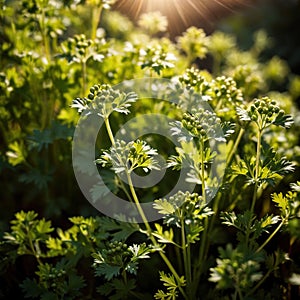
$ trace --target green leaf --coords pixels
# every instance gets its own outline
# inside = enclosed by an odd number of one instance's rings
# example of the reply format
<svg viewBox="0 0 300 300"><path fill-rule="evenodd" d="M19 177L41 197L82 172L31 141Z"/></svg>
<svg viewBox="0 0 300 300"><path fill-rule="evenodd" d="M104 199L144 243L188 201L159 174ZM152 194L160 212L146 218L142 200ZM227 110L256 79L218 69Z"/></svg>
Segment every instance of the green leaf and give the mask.
<svg viewBox="0 0 300 300"><path fill-rule="evenodd" d="M120 274L121 268L120 266L116 266L110 265L106 263L100 263L102 264L97 264L95 268L95 275L98 276L104 276L106 280L110 280L114 277L118 276Z"/></svg>
<svg viewBox="0 0 300 300"><path fill-rule="evenodd" d="M155 224L156 232L155 230L152 234L156 237L158 238L158 242L163 243L170 243L175 244L174 240L173 242L174 234L172 228L168 231L163 231L163 227L160 224L156 223Z"/></svg>
<svg viewBox="0 0 300 300"><path fill-rule="evenodd" d="M86 98L77 98L73 100L72 103L71 107L74 108L76 108L78 111L80 113L88 109L89 107L88 102L89 104L89 100Z"/></svg>
<svg viewBox="0 0 300 300"><path fill-rule="evenodd" d="M246 109L244 109L241 107L237 107L236 110L237 114L239 117L241 121L251 121L251 119Z"/></svg>
<svg viewBox="0 0 300 300"><path fill-rule="evenodd" d="M47 234L53 231L55 229L51 227L51 221L47 221L44 219L43 219L39 221L38 222L36 226L36 229L39 234L44 235L42 234Z"/></svg>
<svg viewBox="0 0 300 300"><path fill-rule="evenodd" d="M289 202L288 204L288 199L284 196L283 195L281 191L279 194L275 193L271 195L272 197L272 201L276 203L280 210L282 215L285 216L286 216L288 212Z"/></svg>
<svg viewBox="0 0 300 300"><path fill-rule="evenodd" d="M124 241L131 235L135 232L139 231L140 229L138 223L130 222L125 222L127 221L124 215L124 222L118 221L108 217L101 217L99 221L102 229L107 232L108 231L112 237L113 242L114 241ZM122 216L118 216L118 218L122 219Z"/></svg>
<svg viewBox="0 0 300 300"><path fill-rule="evenodd" d="M200 231L201 233L204 229L204 227L199 225L200 224L190 224L188 227L186 235L188 244L193 243L195 243L200 240Z"/></svg>
<svg viewBox="0 0 300 300"><path fill-rule="evenodd" d="M119 183L118 178L112 171L106 170L101 170L100 177L101 175L102 182L99 182L93 186L90 190L91 196L94 203L104 198L107 194L111 192L115 195L119 190Z"/></svg>
<svg viewBox="0 0 300 300"><path fill-rule="evenodd" d="M68 277L68 288L71 292L72 290L72 294L77 294L76 291L78 291L82 289L86 285L85 282L84 278L81 276L71 273Z"/></svg>
<svg viewBox="0 0 300 300"><path fill-rule="evenodd" d="M114 291L114 287L111 282L107 282L103 284L100 285L102 286L97 287L97 292L102 295L107 296L113 292Z"/></svg>
<svg viewBox="0 0 300 300"><path fill-rule="evenodd" d="M297 183L291 183L290 186L292 190L297 192L298 194L300 191L300 181L295 182Z"/></svg>
<svg viewBox="0 0 300 300"><path fill-rule="evenodd" d="M34 129L32 135L28 137L28 138L31 143L30 147L31 149L36 148L39 152L44 148L46 148L47 149L49 144L53 143L54 139L54 137L51 130L50 129L46 129L42 131L38 130L39 129Z"/></svg>
<svg viewBox="0 0 300 300"><path fill-rule="evenodd" d="M19 175L19 181L27 184L31 184L32 183L40 190L46 189L51 181L53 180L53 170L49 170L48 173L49 174L44 174L41 170L37 169L31 169L27 173Z"/></svg>
<svg viewBox="0 0 300 300"><path fill-rule="evenodd" d="M128 295L129 296L131 291L135 289L136 285L135 281L134 279L130 279L126 281L126 284L123 280L119 279L113 279L112 283L111 283L114 289L115 293L115 294L110 297L109 299L114 300L119 300L128 299Z"/></svg>
<svg viewBox="0 0 300 300"><path fill-rule="evenodd" d="M293 117L290 115L286 115L278 114L278 115L274 121L273 122L274 125L281 126L285 128L290 128L294 122Z"/></svg>
<svg viewBox="0 0 300 300"><path fill-rule="evenodd" d="M158 154L156 149L151 148L145 141L138 140L127 143L122 140L116 140L115 145L111 147L109 151L104 151L100 158L96 160L96 163L100 164L104 167L109 166L116 174L121 173L126 170L130 173L136 169L141 168L146 171L154 169L155 171L160 169L158 162L154 157Z"/></svg>
<svg viewBox="0 0 300 300"><path fill-rule="evenodd" d="M173 275L170 275L172 276L166 274L162 271L161 273L160 271L160 279L166 287L170 288L173 289L171 288L175 288L177 287L177 283Z"/></svg>
<svg viewBox="0 0 300 300"><path fill-rule="evenodd" d="M235 212L221 212L220 219L222 220L222 224L224 224L230 226L236 227L237 229L241 229L237 222L237 217Z"/></svg>
<svg viewBox="0 0 300 300"><path fill-rule="evenodd" d="M141 244L134 244L128 248L132 253L133 255L132 260L139 259L143 259L150 258L149 254L150 254L151 251L150 250L146 245L145 243Z"/></svg>
<svg viewBox="0 0 300 300"><path fill-rule="evenodd" d="M43 292L43 290L37 282L36 280L32 280L28 278L26 278L20 285L20 286L23 291L25 298L38 298Z"/></svg>
<svg viewBox="0 0 300 300"><path fill-rule="evenodd" d="M57 300L57 295L53 292L47 291L49 292L45 292L42 294L40 299L43 300Z"/></svg>
<svg viewBox="0 0 300 300"><path fill-rule="evenodd" d="M126 114L130 113L129 108L133 103L137 101L137 97L136 93L132 92L127 93L111 88L111 86L106 84L101 85L95 85L90 89L90 93L87 98L77 98L73 100L71 107L77 109L79 113L84 111L88 114L95 114L100 116L103 118L108 118L113 111Z"/></svg>
<svg viewBox="0 0 300 300"><path fill-rule="evenodd" d="M130 262L126 265L125 270L129 273L135 275L137 275L138 266L138 262L136 261L132 261Z"/></svg>
<svg viewBox="0 0 300 300"><path fill-rule="evenodd" d="M77 169L81 172L85 174L88 174L89 176L96 175L96 170L94 162L91 158L91 154L90 149L80 149L82 150L78 151L76 158L76 160L73 160L74 166Z"/></svg>
<svg viewBox="0 0 300 300"><path fill-rule="evenodd" d="M160 276L160 281L162 281L164 286L167 288L167 292L166 293L160 290L155 295L155 299L177 299L178 293L178 288L186 285L186 282L184 276L180 276L182 277L178 278L178 282L175 278L174 275L170 275L166 274L162 271L159 272ZM159 298L162 297L164 298Z"/></svg>
<svg viewBox="0 0 300 300"><path fill-rule="evenodd" d="M154 201L153 207L158 210L159 213L165 215L171 214L175 212L175 207L166 199L159 199Z"/></svg>
<svg viewBox="0 0 300 300"><path fill-rule="evenodd" d="M6 152L6 156L8 157L8 161L11 165L15 166L22 163L26 161L26 158L27 154L24 146L22 142L20 142L20 143L16 141L10 144L9 145L9 151Z"/></svg>

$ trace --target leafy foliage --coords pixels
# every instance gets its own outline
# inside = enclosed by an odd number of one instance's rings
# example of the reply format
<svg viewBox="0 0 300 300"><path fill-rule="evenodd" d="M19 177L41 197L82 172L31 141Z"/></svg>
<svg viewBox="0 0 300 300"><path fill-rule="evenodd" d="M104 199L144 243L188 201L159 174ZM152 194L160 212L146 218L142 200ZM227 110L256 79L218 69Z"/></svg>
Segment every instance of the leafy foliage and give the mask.
<svg viewBox="0 0 300 300"><path fill-rule="evenodd" d="M94 85L90 90L88 98L76 98L73 102L72 107L77 109L79 113L87 110L88 113L95 113L104 118L107 118L114 111L121 113L128 114L129 112L128 108L131 104L137 100L137 96L133 92L126 94L117 90L112 89L109 85Z"/></svg>
<svg viewBox="0 0 300 300"><path fill-rule="evenodd" d="M155 295L155 299L161 299L172 300L177 298L178 294L178 284L175 279L173 275L168 275L163 272L160 272L160 279L163 283L167 290L166 292L159 290L158 291ZM185 285L185 281L183 277L181 277L180 280L180 287L184 286Z"/></svg>
<svg viewBox="0 0 300 300"><path fill-rule="evenodd" d="M146 172L152 169L160 169L158 162L154 159L154 155L157 155L157 150L153 149L143 141L139 140L127 143L124 141L119 141L117 140L114 146L111 147L109 152L104 151L100 158L96 160L96 163L100 164L104 167L107 166L111 166L112 170L117 174L126 171L130 173L138 168L142 168Z"/></svg>
<svg viewBox="0 0 300 300"><path fill-rule="evenodd" d="M206 299L299 299L299 282L300 264L298 259L300 234L299 165L299 113L295 103L300 94L298 75L292 73L284 60L276 55L265 61L265 51L271 43L266 31L258 31L253 37L253 45L247 50L240 47L235 36L218 31L207 35L202 28L190 27L174 41L168 39L166 17L157 12L141 15L136 27L128 18L110 10L116 4L115 0L58 1L53 0L0 1L0 41L1 68L0 77L0 127L1 135L0 165L3 208L0 212L0 230L4 232L0 242L0 269L1 279L0 298L73 299L197 299L201 294ZM79 116L98 115L105 121L95 145L95 157L87 165L87 152L81 151L77 165L85 176L94 176L94 162L104 181L102 185L92 185L90 191L94 202L110 200L106 188L135 205L141 217L141 225L124 215L118 215L118 221L102 215L86 203L77 187L72 168L72 138ZM155 134L142 135L142 130L148 121L145 114L161 114L169 120L168 133L176 143ZM119 90L117 84L125 80L150 77L146 90L157 92L159 99L141 98L134 86L128 86L126 92ZM166 171L163 180L148 188L135 188L133 175L145 176L157 170ZM115 139L114 135L129 120L133 125L132 140ZM181 172L185 173L185 185L194 189L171 192ZM159 219L149 223L140 203L150 204ZM167 86L160 85L156 78L169 78ZM167 162L162 164L159 156Z"/></svg>

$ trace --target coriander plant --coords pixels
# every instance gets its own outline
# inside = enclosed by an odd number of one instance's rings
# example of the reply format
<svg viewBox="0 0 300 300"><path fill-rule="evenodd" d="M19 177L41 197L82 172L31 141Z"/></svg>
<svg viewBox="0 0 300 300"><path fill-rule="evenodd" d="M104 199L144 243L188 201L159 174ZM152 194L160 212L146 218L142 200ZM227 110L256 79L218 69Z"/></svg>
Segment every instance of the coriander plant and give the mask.
<svg viewBox="0 0 300 300"><path fill-rule="evenodd" d="M167 35L167 18L156 12L142 15L136 24L112 9L116 1L5 1L1 0L0 88L1 136L0 165L3 205L0 224L0 298L57 299L250 299L297 299L300 295L300 262L298 256L300 246L299 115L296 103L300 93L298 75L292 74L286 62L277 55L267 61L263 53L270 45L267 33L259 30L253 38L253 43L248 49L241 49L235 36L218 30L208 35L202 28L190 27L173 41Z"/></svg>

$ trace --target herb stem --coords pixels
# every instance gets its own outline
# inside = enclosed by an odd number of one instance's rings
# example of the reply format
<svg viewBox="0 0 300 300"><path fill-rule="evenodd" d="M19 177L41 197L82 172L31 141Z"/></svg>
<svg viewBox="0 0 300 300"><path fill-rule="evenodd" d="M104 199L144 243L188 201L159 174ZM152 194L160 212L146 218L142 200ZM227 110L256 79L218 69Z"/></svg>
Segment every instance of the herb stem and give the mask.
<svg viewBox="0 0 300 300"><path fill-rule="evenodd" d="M178 288L183 296L185 298L183 299L189 300L189 298L186 294L184 290L182 288L180 284L180 278L173 266L167 257L163 252L159 251L159 253L162 258L168 267L169 269L176 279L178 283ZM152 242L154 240L157 245L157 243L153 236L150 236L154 238L152 239L151 237ZM190 300L192 300L191 298Z"/></svg>
<svg viewBox="0 0 300 300"><path fill-rule="evenodd" d="M274 231L269 236L264 242L256 251L256 253L260 252L271 240L275 235L281 228L284 224L286 222L287 218L284 218Z"/></svg>
<svg viewBox="0 0 300 300"><path fill-rule="evenodd" d="M86 64L86 60L85 58L82 62L82 94L83 98L86 92L86 83L87 79Z"/></svg>
<svg viewBox="0 0 300 300"><path fill-rule="evenodd" d="M142 208L136 193L135 191L131 177L128 171L126 171L126 174L130 191L132 195L134 202L135 203L139 213L146 227L146 229L149 235L151 232L151 228L146 217L144 212Z"/></svg>
<svg viewBox="0 0 300 300"><path fill-rule="evenodd" d="M204 228L203 233L201 239L201 243L200 247L198 260L197 265L195 269L198 268L197 278L196 282L197 282L202 272L202 266L206 255L205 252L207 242L208 224L208 220L209 219L205 218L204 223ZM202 197L205 204L206 202L206 194L205 179L205 175L204 154L204 141L202 138L200 142L201 162L201 173L202 193Z"/></svg>
<svg viewBox="0 0 300 300"><path fill-rule="evenodd" d="M243 135L245 131L243 128L240 128L239 134L238 135L230 151L226 161L227 167L231 162L233 157L236 152L237 149Z"/></svg>
<svg viewBox="0 0 300 300"><path fill-rule="evenodd" d="M112 146L115 146L115 141L112 130L111 129L111 128L108 116L103 118L105 119L104 120L108 135L111 142Z"/></svg>
<svg viewBox="0 0 300 300"><path fill-rule="evenodd" d="M159 245L156 240L154 236L151 234L152 230L145 215L135 191L129 172L127 171L126 173L129 187L135 203L139 212L140 215L146 228L148 235L152 242L155 247L158 247ZM180 285L180 278L172 264L167 257L162 251L159 251L159 253L162 258L168 267L169 269L176 279L178 283L178 287L185 299L189 299Z"/></svg>
<svg viewBox="0 0 300 300"><path fill-rule="evenodd" d="M252 213L254 212L255 204L257 198L258 182L259 175L260 171L260 164L261 146L261 141L262 133L260 129L259 128L257 135L257 145L256 156L255 175L255 182L253 196L252 200L251 209L250 209Z"/></svg>
<svg viewBox="0 0 300 300"><path fill-rule="evenodd" d="M102 10L103 6L102 5L98 5L100 6L93 7L92 11L92 15L91 38L93 40L95 39L97 35L97 31L98 25L100 22Z"/></svg>
<svg viewBox="0 0 300 300"><path fill-rule="evenodd" d="M200 147L201 155L201 172L202 192L202 197L205 204L206 202L206 195L205 176L205 172L204 153L204 142L202 138L200 143L201 149ZM204 261L205 251L205 247L207 240L208 223L208 219L206 218L205 217L204 224L204 229L202 237L200 249L200 253L199 258L200 258L200 262L202 262Z"/></svg>
<svg viewBox="0 0 300 300"><path fill-rule="evenodd" d="M246 294L246 298L255 292L268 277L272 272L275 269L271 268L273 269L269 269L267 272L254 287Z"/></svg>
<svg viewBox="0 0 300 300"><path fill-rule="evenodd" d="M126 171L127 181L129 186L132 197L135 204L146 228L147 233L150 239L155 247L159 247L159 245L155 238L152 234L152 230L141 206L137 195L135 191L131 177L127 169ZM188 298L186 294L180 285L181 280L178 274L172 264L167 257L162 251L158 251L161 257L164 261L168 267L169 269L176 279L178 283L178 288L185 299L189 299ZM107 115L104 119L105 125L111 142L114 147L115 145L115 141L112 130L110 125L108 116Z"/></svg>
<svg viewBox="0 0 300 300"><path fill-rule="evenodd" d="M183 217L181 215L181 233L182 247L184 264L186 280L187 280L187 290L190 291L190 287L192 279L191 271L191 267L190 254L188 254L189 250L190 250L189 247L186 242L185 232L185 228L184 221Z"/></svg>
<svg viewBox="0 0 300 300"><path fill-rule="evenodd" d="M205 218L204 223L204 228L201 240L201 242L199 254L199 259L198 263L199 269L199 276L201 275L202 271L202 265L205 259L206 253L205 249L207 248L206 245L207 241L208 225L208 218Z"/></svg>
<svg viewBox="0 0 300 300"><path fill-rule="evenodd" d="M29 245L33 255L34 255L37 260L38 264L41 265L42 263L38 254L33 244L32 236L30 230L27 229L28 237L29 241Z"/></svg>
<svg viewBox="0 0 300 300"><path fill-rule="evenodd" d="M49 41L47 35L45 23L45 10L46 9L42 8L41 15L40 19L39 17L38 20L39 26L41 31L43 44L46 58L49 63L50 61L50 50Z"/></svg>
<svg viewBox="0 0 300 300"><path fill-rule="evenodd" d="M114 137L110 124L109 120L109 116L105 117L104 116L104 120L108 135L111 142L112 146L115 146L115 141ZM133 202L133 200L126 188L126 187L121 179L120 178L120 183L119 185L122 189L130 201Z"/></svg>
<svg viewBox="0 0 300 300"><path fill-rule="evenodd" d="M202 193L202 197L205 204L206 202L206 194L205 177L205 170L204 153L204 141L202 138L200 142L201 161L201 179Z"/></svg>

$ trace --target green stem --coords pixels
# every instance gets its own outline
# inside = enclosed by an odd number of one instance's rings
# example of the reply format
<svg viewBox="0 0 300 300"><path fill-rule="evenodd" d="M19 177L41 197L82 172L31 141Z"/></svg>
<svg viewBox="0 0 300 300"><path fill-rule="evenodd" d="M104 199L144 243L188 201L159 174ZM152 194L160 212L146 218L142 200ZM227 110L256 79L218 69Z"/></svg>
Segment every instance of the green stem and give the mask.
<svg viewBox="0 0 300 300"><path fill-rule="evenodd" d="M279 258L276 254L276 259L274 264L272 268L270 268L267 272L253 288L246 294L246 298L247 298L257 290L264 282L268 277L277 267L280 262ZM275 236L273 235L277 232L288 217L287 216L277 228L272 235ZM259 249L255 252L258 252L263 248L261 245L260 249L261 248L259 251ZM265 246L264 244L263 246Z"/></svg>
<svg viewBox="0 0 300 300"><path fill-rule="evenodd" d="M110 124L108 115L107 117L104 117L104 120L108 135L111 142L112 146L115 146L115 141L113 133ZM125 193L128 198L132 203L134 201L128 192L122 180L120 178L120 186Z"/></svg>
<svg viewBox="0 0 300 300"><path fill-rule="evenodd" d="M260 172L260 164L261 146L261 140L262 134L261 130L258 130L257 137L257 144L256 157L255 176L255 183L253 195L251 207L251 209L250 209L252 213L254 212L255 204L257 197L258 184L258 180Z"/></svg>
<svg viewBox="0 0 300 300"><path fill-rule="evenodd" d="M184 264L185 274L187 282L187 288L188 294L190 291L190 287L192 280L191 270L191 266L190 255L188 254L189 250L190 250L188 245L186 244L185 231L184 220L182 216L181 218L181 233L182 247Z"/></svg>
<svg viewBox="0 0 300 300"><path fill-rule="evenodd" d="M208 225L208 220L209 219L205 218L204 223L204 228L201 239L201 243L199 253L197 264L195 270L196 271L197 269L197 274L194 274L196 279L196 283L198 281L201 275L202 271L203 262L206 256L205 249L207 249L207 241ZM204 141L202 140L200 141L201 161L201 172L202 192L202 197L204 202L206 202L205 183L205 175L204 154Z"/></svg>
<svg viewBox="0 0 300 300"><path fill-rule="evenodd" d="M138 211L142 219L147 231L147 232L150 237L151 231L152 231L147 219L142 208L135 191L131 177L128 171L126 171L126 175L127 177L128 183L130 190L131 193L135 204L136 204Z"/></svg>
<svg viewBox="0 0 300 300"><path fill-rule="evenodd" d="M150 239L155 247L159 247L159 245L156 240L154 236L151 234L152 230L150 226L142 208L139 201L134 188L133 185L130 174L127 171L126 173L129 187L134 201L136 205L140 215L146 228L146 230ZM169 269L176 279L178 283L178 287L185 299L189 299L188 298L181 286L179 285L180 281L180 278L172 264L167 257L162 251L158 251L161 257L164 261L165 262Z"/></svg>
<svg viewBox="0 0 300 300"><path fill-rule="evenodd" d="M250 209L251 215L251 219L250 217L249 222L246 231L246 244L248 245L250 234L250 229L252 220L252 216L254 212L255 204L257 199L258 185L258 181L260 170L260 162L261 146L261 142L262 132L260 128L258 128L257 137L257 142L256 157L256 161L254 178L255 182L254 187L252 201Z"/></svg>
<svg viewBox="0 0 300 300"><path fill-rule="evenodd" d="M235 285L237 286L235 287L237 292L239 296L239 299L242 300L245 298L243 296L241 290L239 287L239 285Z"/></svg>
<svg viewBox="0 0 300 300"><path fill-rule="evenodd" d="M100 23L102 10L102 5L98 5L100 6L93 7L92 12L92 18L91 35L91 39L94 40L96 38L98 25Z"/></svg>
<svg viewBox="0 0 300 300"><path fill-rule="evenodd" d="M199 273L198 275L200 276L202 272L202 266L205 259L206 254L204 253L206 252L205 250L207 247L206 248L207 238L209 224L208 223L208 218L205 218L204 223L204 228L203 233L201 238L201 242L199 254L198 267L199 265Z"/></svg>
<svg viewBox="0 0 300 300"><path fill-rule="evenodd" d="M109 121L109 117L107 116L108 117L104 117L104 120L108 135L111 142L112 146L115 146L115 141L113 133L111 129L110 123Z"/></svg>
<svg viewBox="0 0 300 300"><path fill-rule="evenodd" d="M271 240L281 228L284 224L286 222L287 218L284 218L274 231L272 233L265 241L256 251L256 253L260 252Z"/></svg>
<svg viewBox="0 0 300 300"><path fill-rule="evenodd" d="M132 180L129 172L127 170L126 172L127 180L133 200L135 204L146 228L147 233L152 243L155 247L159 247L159 245L155 238L152 234L152 230L142 208L134 188ZM166 264L178 283L178 287L184 298L185 299L189 299L180 285L180 278L178 274L172 264L167 257L162 251L159 251L159 254ZM115 143L115 142L113 134L110 126L109 119L108 117L105 117L104 120L107 131L111 142L114 147Z"/></svg>
<svg viewBox="0 0 300 300"><path fill-rule="evenodd" d="M178 247L174 247L175 254L177 259L177 264L179 272L179 273L183 273L183 264L182 257L180 252L180 248Z"/></svg>
<svg viewBox="0 0 300 300"><path fill-rule="evenodd" d="M87 78L86 65L86 61L85 58L82 62L82 97L84 97L86 92L86 86Z"/></svg>
<svg viewBox="0 0 300 300"><path fill-rule="evenodd" d="M220 200L220 195L222 194L218 194L214 201L213 208L214 213L211 218L209 225L207 217L205 220L205 225L203 225L208 227L208 228L207 232L204 237L206 239L207 236L209 236L213 229L219 208L218 208ZM200 254L202 258L203 254L201 253L205 253L204 257L206 255L209 248L209 241L206 241L205 248L206 249L201 250L199 257L200 257ZM202 261L200 261L199 260L198 265L200 268L200 269L197 275L194 271L194 277L197 278L196 283L199 279L201 274L201 267ZM196 268L193 270L195 271L198 269Z"/></svg>
<svg viewBox="0 0 300 300"><path fill-rule="evenodd" d="M206 194L205 177L205 173L204 154L204 142L202 138L200 143L201 159L201 173L202 191L202 197L205 204L206 202ZM208 223L207 217L204 222L204 229L202 237L200 251L200 255L199 257L201 262L203 261L204 257L204 252L207 235Z"/></svg>
<svg viewBox="0 0 300 300"><path fill-rule="evenodd" d="M205 172L204 155L204 143L203 139L201 139L200 144L201 160L201 172L202 194L203 201L206 203L206 195L205 176Z"/></svg>
<svg viewBox="0 0 300 300"><path fill-rule="evenodd" d="M267 273L263 276L257 284L246 294L246 298L255 292L263 283L268 277L274 269L272 268L273 269L269 269Z"/></svg>
<svg viewBox="0 0 300 300"><path fill-rule="evenodd" d="M245 131L243 128L240 128L239 134L238 135L227 157L226 163L228 167L228 164L229 166L231 162L233 157L237 150L238 146Z"/></svg>
<svg viewBox="0 0 300 300"><path fill-rule="evenodd" d="M38 18L37 17L40 28L42 36L43 43L45 55L49 63L50 61L50 49L49 40L47 36L47 33L45 23L45 11L43 7L41 16L42 17Z"/></svg>
<svg viewBox="0 0 300 300"><path fill-rule="evenodd" d="M38 254L37 253L37 252L33 244L33 243L30 230L27 229L28 237L29 241L29 245L33 255L34 255L37 260L38 264L41 265L42 263Z"/></svg>
<svg viewBox="0 0 300 300"><path fill-rule="evenodd" d="M179 284L180 282L180 278L173 266L169 260L163 252L159 251L159 253L162 258L168 267L171 272L174 276L178 283L178 288L182 295L183 295L184 299L188 300L192 300L193 299L189 299L185 292ZM155 239L156 238L152 238L155 240L156 245L158 245ZM151 238L152 242L154 241Z"/></svg>

